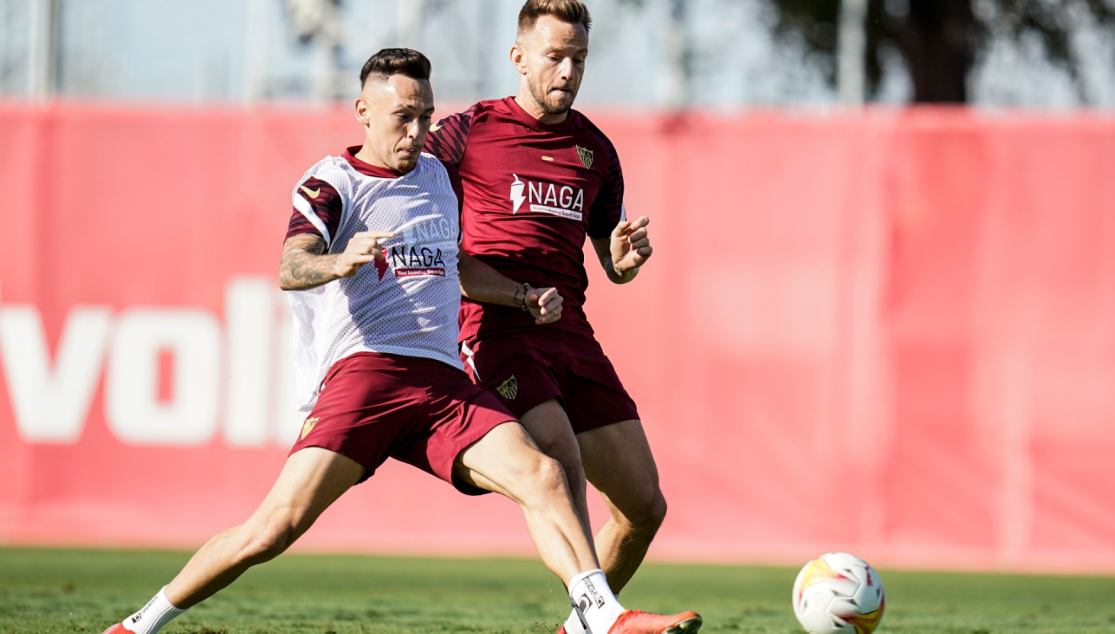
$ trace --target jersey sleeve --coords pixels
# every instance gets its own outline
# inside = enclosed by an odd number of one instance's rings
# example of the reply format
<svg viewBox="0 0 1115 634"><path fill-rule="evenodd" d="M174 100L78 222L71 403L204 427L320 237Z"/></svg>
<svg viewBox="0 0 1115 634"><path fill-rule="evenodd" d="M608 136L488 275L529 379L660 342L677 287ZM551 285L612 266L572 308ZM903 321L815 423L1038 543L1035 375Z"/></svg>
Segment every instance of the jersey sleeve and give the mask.
<svg viewBox="0 0 1115 634"><path fill-rule="evenodd" d="M479 110L479 103L465 111L451 115L440 120L432 126L425 140L424 151L434 155L444 163L459 165L464 155L465 149L472 124L476 114Z"/></svg>
<svg viewBox="0 0 1115 634"><path fill-rule="evenodd" d="M323 238L328 246L336 234L340 221L343 208L341 196L334 187L324 180L311 177L300 184L292 194L293 210L285 239L304 233L313 233Z"/></svg>
<svg viewBox="0 0 1115 634"><path fill-rule="evenodd" d="M624 196L624 182L618 154L612 144L606 140L607 169L601 189L596 197L590 210L589 219L588 235L592 238L608 238L618 223L625 219Z"/></svg>
<svg viewBox="0 0 1115 634"><path fill-rule="evenodd" d="M457 199L458 211L458 216L463 212L463 184L458 169L456 165L445 161L441 161L442 165L446 169L451 186Z"/></svg>
<svg viewBox="0 0 1115 634"><path fill-rule="evenodd" d="M463 238L462 226L463 202L463 185L457 165L443 161L441 163L447 172L451 186L457 198L458 224L458 246Z"/></svg>

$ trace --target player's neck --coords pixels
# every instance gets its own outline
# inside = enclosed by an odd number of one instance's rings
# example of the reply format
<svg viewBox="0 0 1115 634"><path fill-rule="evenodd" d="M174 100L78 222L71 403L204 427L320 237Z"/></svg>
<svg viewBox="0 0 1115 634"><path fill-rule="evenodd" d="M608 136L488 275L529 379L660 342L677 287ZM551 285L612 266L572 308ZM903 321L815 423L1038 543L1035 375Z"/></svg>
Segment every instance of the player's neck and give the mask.
<svg viewBox="0 0 1115 634"><path fill-rule="evenodd" d="M396 170L381 160L368 148L367 144L363 144L358 152L354 156L361 161L373 166L393 171L397 171Z"/></svg>
<svg viewBox="0 0 1115 634"><path fill-rule="evenodd" d="M529 94L525 96L520 92L515 98L516 103L528 114L543 124L552 125L563 123L569 115L569 111L554 115L548 114L542 110Z"/></svg>

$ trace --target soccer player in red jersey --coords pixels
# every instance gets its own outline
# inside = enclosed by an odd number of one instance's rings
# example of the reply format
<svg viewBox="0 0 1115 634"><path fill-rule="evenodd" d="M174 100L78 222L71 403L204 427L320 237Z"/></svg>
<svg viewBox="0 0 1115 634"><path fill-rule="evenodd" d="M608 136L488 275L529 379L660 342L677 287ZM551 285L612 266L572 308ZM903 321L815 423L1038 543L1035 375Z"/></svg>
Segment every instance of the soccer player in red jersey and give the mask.
<svg viewBox="0 0 1115 634"><path fill-rule="evenodd" d="M310 414L271 492L247 521L215 536L198 551L175 578L138 611L107 630L105 634L156 634L168 621L230 584L249 568L280 555L345 491L366 479L390 457L416 466L470 494L496 491L519 503L544 562L566 585L571 601L589 629L600 634L671 634L686 632L698 617L691 612L670 617L623 609L615 598L595 556L590 534L578 518L560 463L540 452L522 427L492 395L471 382L460 366L456 345L461 286L480 299L525 308L540 325L560 316L560 301L553 288L524 292L520 285L458 251L459 196L453 183L453 170L421 150L434 112L429 60L410 49L384 49L368 60L361 72L361 94L354 111L364 130L364 144L318 162L298 183L280 267L280 285L289 292L295 322L296 366L300 403Z"/></svg>
<svg viewBox="0 0 1115 634"><path fill-rule="evenodd" d="M427 140L427 150L458 167L464 190L462 250L507 276L537 286L558 288L564 299L562 320L543 329L534 328L530 316L516 309L482 302L466 291L461 314L461 353L474 380L492 391L518 417L544 452L562 462L584 524L588 528L585 477L601 492L611 516L596 537L597 552L611 586L618 591L626 585L642 561L667 511L656 466L635 405L597 341L583 309L587 280L582 250L587 235L609 279L618 285L632 281L652 253L645 217L627 220L623 204L624 184L618 154L608 138L581 113L571 109L583 77L591 18L585 4L572 0L527 0L519 13L517 38L510 57L521 78L516 96L482 102L437 122ZM584 634L574 612L564 626L566 634Z"/></svg>

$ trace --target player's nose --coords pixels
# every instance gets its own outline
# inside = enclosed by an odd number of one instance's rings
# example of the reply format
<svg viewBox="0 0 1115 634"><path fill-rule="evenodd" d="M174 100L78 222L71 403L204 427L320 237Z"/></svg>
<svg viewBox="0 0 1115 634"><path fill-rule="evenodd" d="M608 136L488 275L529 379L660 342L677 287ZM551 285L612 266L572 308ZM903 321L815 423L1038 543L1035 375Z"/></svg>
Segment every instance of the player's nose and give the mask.
<svg viewBox="0 0 1115 634"><path fill-rule="evenodd" d="M566 57L559 66L559 77L565 80L567 80L573 76L574 68L574 63L572 58Z"/></svg>

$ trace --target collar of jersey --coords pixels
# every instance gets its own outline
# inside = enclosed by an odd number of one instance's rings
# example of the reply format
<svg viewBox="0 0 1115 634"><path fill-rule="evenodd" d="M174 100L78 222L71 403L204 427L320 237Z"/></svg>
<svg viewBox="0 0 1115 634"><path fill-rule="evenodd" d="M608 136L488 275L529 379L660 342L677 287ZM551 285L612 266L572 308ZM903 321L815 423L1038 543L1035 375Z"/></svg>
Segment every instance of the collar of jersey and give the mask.
<svg viewBox="0 0 1115 634"><path fill-rule="evenodd" d="M392 179L396 179L406 175L392 169L376 166L363 161L356 157L362 146L353 146L346 149L343 155L344 159L349 162L356 171L366 176L377 178Z"/></svg>
<svg viewBox="0 0 1115 634"><path fill-rule="evenodd" d="M516 102L514 95L503 99L512 116L523 123L536 130L557 132L562 131L571 126L576 115L575 111L571 109L568 114L565 120L556 124L547 124L540 121L529 114Z"/></svg>

